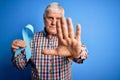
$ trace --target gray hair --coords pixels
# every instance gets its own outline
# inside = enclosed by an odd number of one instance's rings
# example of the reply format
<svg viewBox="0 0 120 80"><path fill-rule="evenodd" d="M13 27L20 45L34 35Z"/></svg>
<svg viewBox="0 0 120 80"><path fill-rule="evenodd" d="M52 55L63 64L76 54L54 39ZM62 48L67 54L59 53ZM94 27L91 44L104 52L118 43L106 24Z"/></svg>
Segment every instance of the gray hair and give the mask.
<svg viewBox="0 0 120 80"><path fill-rule="evenodd" d="M50 10L56 12L62 12L64 15L64 10L60 4L56 2L54 2L50 4L46 7L44 14L45 17L46 13L46 12Z"/></svg>

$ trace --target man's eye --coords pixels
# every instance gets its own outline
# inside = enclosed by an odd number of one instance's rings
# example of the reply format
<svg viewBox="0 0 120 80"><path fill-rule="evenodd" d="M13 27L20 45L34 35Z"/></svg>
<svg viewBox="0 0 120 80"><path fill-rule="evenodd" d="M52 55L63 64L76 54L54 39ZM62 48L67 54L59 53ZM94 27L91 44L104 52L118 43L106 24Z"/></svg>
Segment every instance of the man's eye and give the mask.
<svg viewBox="0 0 120 80"><path fill-rule="evenodd" d="M52 20L53 18L52 17L48 17L48 19Z"/></svg>

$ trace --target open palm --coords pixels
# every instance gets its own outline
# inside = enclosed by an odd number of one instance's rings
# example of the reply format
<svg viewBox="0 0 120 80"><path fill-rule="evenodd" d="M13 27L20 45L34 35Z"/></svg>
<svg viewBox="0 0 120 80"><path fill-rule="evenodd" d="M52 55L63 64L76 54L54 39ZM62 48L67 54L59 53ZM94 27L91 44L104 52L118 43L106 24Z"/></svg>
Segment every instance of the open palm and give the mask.
<svg viewBox="0 0 120 80"><path fill-rule="evenodd" d="M76 34L74 34L73 26L71 18L68 18L67 20L67 24L65 19L63 16L60 21L57 22L57 27L58 41L58 47L57 48L52 50L45 49L41 52L44 54L49 54L53 55L66 56L71 57L72 56L74 58L78 57L80 55L81 49L80 33L81 32L80 29L81 31L80 26L81 25L77 24L76 29Z"/></svg>

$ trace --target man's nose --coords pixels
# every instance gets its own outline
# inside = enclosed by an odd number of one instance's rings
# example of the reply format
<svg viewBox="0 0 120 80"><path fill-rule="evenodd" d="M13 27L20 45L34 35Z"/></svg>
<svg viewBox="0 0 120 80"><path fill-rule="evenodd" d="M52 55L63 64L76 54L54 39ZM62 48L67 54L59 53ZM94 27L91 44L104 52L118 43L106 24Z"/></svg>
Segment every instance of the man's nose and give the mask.
<svg viewBox="0 0 120 80"><path fill-rule="evenodd" d="M52 25L56 25L57 20L55 19L53 19L52 24Z"/></svg>

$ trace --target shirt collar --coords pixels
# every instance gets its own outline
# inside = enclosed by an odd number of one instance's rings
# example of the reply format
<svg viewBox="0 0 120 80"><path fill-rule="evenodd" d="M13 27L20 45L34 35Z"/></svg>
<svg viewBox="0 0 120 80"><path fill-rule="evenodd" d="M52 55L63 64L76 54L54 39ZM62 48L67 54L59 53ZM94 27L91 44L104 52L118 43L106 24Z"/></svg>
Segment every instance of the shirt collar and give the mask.
<svg viewBox="0 0 120 80"><path fill-rule="evenodd" d="M48 33L44 27L44 30L42 31L44 36L48 37ZM54 35L53 38L57 37L57 35Z"/></svg>

